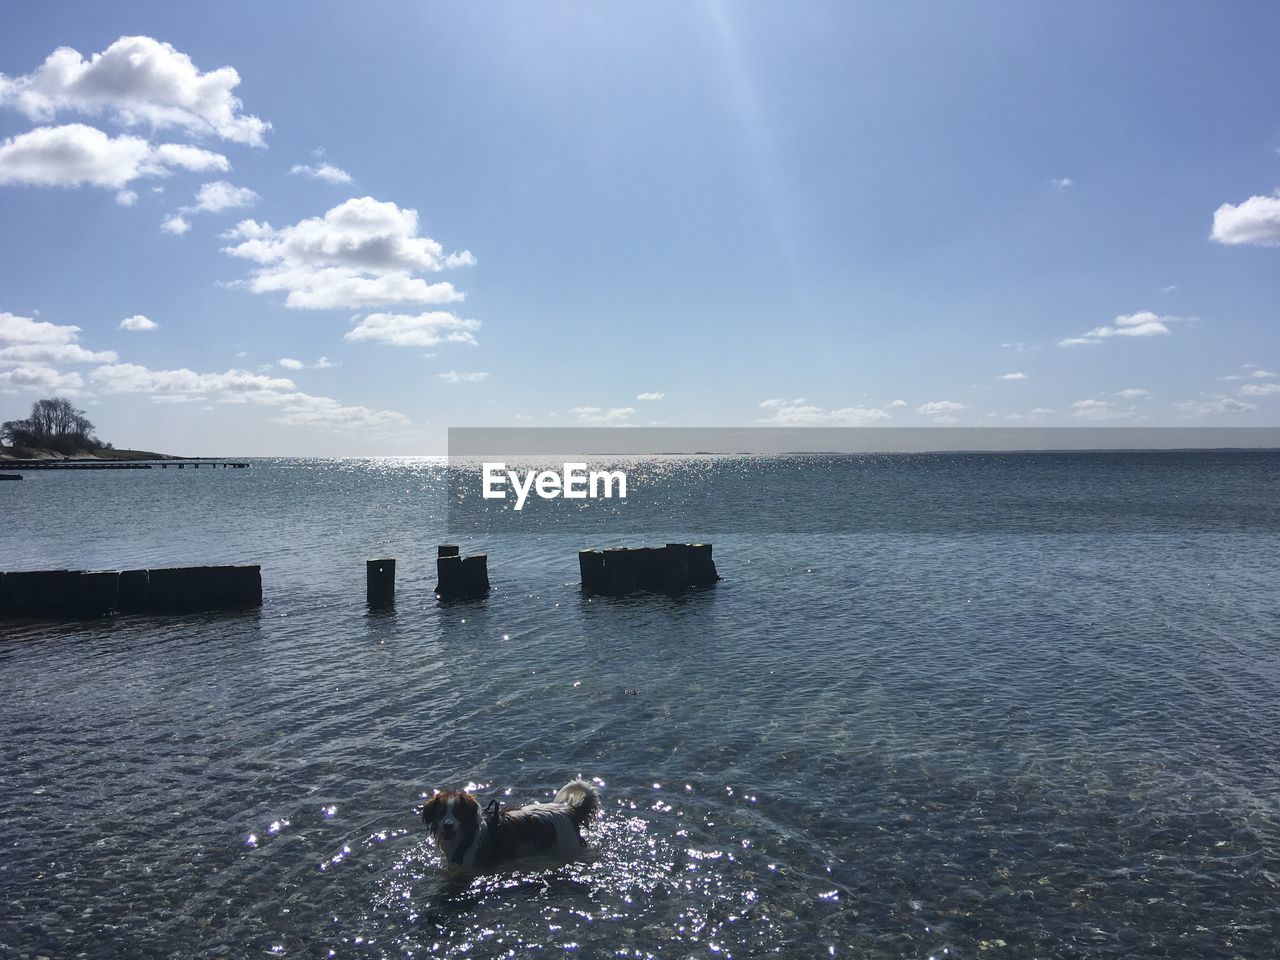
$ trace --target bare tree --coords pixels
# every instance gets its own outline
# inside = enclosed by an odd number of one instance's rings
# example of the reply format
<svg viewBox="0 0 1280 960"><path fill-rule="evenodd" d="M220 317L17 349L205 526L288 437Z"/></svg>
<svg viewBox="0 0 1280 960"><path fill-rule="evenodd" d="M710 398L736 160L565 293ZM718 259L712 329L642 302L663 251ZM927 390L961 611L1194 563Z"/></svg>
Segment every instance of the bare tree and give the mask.
<svg viewBox="0 0 1280 960"><path fill-rule="evenodd" d="M0 425L0 440L15 446L49 449L68 454L99 447L100 443L94 435L94 425L66 398L56 397L37 401L33 404L30 417L25 420L8 421Z"/></svg>

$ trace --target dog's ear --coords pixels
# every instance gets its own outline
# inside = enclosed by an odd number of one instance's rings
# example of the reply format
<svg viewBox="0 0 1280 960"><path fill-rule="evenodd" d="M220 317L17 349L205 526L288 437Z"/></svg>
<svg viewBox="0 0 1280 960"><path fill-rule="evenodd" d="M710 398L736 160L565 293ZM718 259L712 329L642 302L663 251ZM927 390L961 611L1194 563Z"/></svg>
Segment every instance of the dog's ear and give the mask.
<svg viewBox="0 0 1280 960"><path fill-rule="evenodd" d="M423 822L429 825L441 815L440 812L443 807L443 795L437 790L431 800L426 803L422 808L422 816Z"/></svg>

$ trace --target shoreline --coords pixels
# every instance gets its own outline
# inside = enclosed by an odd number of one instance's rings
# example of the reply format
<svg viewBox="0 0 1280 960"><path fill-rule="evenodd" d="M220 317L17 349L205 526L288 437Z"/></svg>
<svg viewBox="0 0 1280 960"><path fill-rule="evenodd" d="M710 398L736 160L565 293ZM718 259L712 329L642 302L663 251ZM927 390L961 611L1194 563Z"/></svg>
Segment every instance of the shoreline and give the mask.
<svg viewBox="0 0 1280 960"><path fill-rule="evenodd" d="M80 462L96 463L210 459L211 458L191 458L145 451L126 449L119 450L102 448L88 452L65 454L53 450L37 448L7 447L0 446L0 464L19 463L37 463ZM17 451L31 455L19 456Z"/></svg>

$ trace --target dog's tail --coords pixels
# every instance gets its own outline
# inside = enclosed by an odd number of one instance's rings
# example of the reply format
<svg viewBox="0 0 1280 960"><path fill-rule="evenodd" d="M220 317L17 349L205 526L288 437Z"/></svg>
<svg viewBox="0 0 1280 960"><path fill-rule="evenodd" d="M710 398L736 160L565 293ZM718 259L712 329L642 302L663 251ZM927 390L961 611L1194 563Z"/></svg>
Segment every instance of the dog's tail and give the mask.
<svg viewBox="0 0 1280 960"><path fill-rule="evenodd" d="M571 809L571 815L575 825L581 828L591 820L601 809L599 794L592 785L581 779L575 779L564 786L555 795L554 802L567 804Z"/></svg>

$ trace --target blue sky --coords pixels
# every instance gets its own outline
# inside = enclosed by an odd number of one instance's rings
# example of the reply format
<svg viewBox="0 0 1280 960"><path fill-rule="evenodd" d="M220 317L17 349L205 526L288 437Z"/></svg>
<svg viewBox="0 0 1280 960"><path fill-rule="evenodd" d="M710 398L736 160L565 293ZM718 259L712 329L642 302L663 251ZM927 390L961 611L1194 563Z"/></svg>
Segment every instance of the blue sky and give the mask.
<svg viewBox="0 0 1280 960"><path fill-rule="evenodd" d="M116 445L195 454L422 454L443 452L447 426L615 424L724 425L1275 425L1280 407L1280 108L1275 5L942 3L334 4L14 4L0 43L0 418L18 417L40 395L71 395Z"/></svg>

